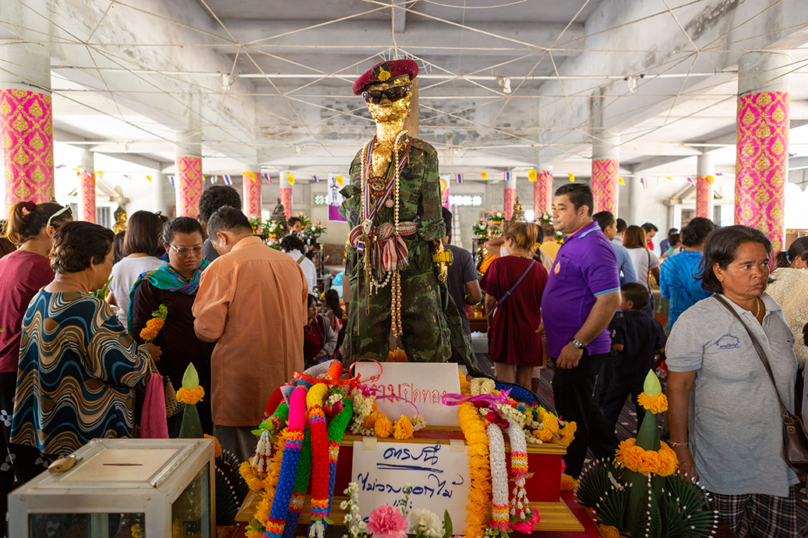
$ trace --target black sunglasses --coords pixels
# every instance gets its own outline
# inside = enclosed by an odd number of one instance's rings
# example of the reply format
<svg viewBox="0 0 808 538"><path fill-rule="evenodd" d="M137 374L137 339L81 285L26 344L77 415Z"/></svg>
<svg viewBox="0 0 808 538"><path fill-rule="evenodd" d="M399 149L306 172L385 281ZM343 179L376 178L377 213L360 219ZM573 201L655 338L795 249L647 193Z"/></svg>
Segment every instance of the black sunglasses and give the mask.
<svg viewBox="0 0 808 538"><path fill-rule="evenodd" d="M408 85L395 87L384 90L363 91L362 95L366 102L373 104L379 104L384 96L390 101L394 102L403 98L408 94L412 86L411 84Z"/></svg>

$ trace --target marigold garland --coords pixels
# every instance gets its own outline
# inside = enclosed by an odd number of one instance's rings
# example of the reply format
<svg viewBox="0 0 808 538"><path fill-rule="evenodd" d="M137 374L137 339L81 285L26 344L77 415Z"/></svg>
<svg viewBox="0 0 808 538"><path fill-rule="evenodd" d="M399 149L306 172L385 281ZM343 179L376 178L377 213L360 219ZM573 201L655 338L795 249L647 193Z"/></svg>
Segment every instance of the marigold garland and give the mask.
<svg viewBox="0 0 808 538"><path fill-rule="evenodd" d="M460 386L460 391L462 395L467 396L471 396L471 392L469 382L465 374L459 369L458 370Z"/></svg>
<svg viewBox="0 0 808 538"><path fill-rule="evenodd" d="M661 448L657 451L646 450L641 447L636 445L636 439L632 438L621 442L616 452L616 461L628 469L642 474L646 476L652 473L658 476L668 476L676 472L678 465L678 459L675 452L665 443L661 441Z"/></svg>
<svg viewBox="0 0 808 538"><path fill-rule="evenodd" d="M656 396L649 396L647 393L643 392L638 397L638 403L646 410L652 413L658 414L666 412L668 409L668 401L666 396L663 392Z"/></svg>
<svg viewBox="0 0 808 538"><path fill-rule="evenodd" d="M467 525L464 533L466 538L478 538L484 534L484 530L490 516L491 496L491 478L489 456L489 443L486 431L486 423L472 403L466 402L459 406L458 414L460 426L468 445L470 480L466 521Z"/></svg>
<svg viewBox="0 0 808 538"><path fill-rule="evenodd" d="M203 399L205 392L202 386L198 386L190 389L181 386L176 393L176 397L179 402L189 405L195 405Z"/></svg>
<svg viewBox="0 0 808 538"><path fill-rule="evenodd" d="M309 412L313 461L311 492L311 519L321 519L327 515L328 509L329 463L329 454L328 433L324 411L322 406L323 400L328 394L328 385L322 384L317 384L310 389L307 398L307 405Z"/></svg>
<svg viewBox="0 0 808 538"><path fill-rule="evenodd" d="M337 466L341 441L353 414L353 401L345 399L343 410L334 417L328 427L329 465L328 507L324 517L328 517L333 499ZM323 534L325 530L325 522L323 519Z"/></svg>

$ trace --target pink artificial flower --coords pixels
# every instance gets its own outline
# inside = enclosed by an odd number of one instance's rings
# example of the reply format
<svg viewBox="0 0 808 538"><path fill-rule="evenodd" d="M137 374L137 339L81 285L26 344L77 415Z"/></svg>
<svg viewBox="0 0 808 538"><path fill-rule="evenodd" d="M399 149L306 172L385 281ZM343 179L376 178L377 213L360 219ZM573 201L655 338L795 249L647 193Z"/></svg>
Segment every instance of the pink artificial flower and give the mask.
<svg viewBox="0 0 808 538"><path fill-rule="evenodd" d="M389 505L382 505L373 510L369 515L368 530L373 536L373 538L406 538L406 531L408 524L407 519L403 516L399 510Z"/></svg>

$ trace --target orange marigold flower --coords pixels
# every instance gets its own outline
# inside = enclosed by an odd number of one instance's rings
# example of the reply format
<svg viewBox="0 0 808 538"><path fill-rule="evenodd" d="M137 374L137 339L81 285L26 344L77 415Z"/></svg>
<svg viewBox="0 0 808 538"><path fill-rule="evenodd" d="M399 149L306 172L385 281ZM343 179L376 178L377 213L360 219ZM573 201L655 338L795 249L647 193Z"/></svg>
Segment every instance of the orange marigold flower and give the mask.
<svg viewBox="0 0 808 538"><path fill-rule="evenodd" d="M155 339L158 333L153 329L144 326L140 333L140 337L145 341L149 342Z"/></svg>
<svg viewBox="0 0 808 538"><path fill-rule="evenodd" d="M222 452L222 448L220 443L218 439L215 437L207 434L203 434L204 438L209 439L213 439L214 443L214 454L217 459L220 456Z"/></svg>
<svg viewBox="0 0 808 538"><path fill-rule="evenodd" d="M375 424L379 417L379 412L372 412L366 416L363 420L362 427L368 429L374 429Z"/></svg>
<svg viewBox="0 0 808 538"><path fill-rule="evenodd" d="M399 440L403 440L412 438L414 434L413 426L409 418L404 415L401 415L399 420L395 422L393 435L395 439Z"/></svg>
<svg viewBox="0 0 808 538"><path fill-rule="evenodd" d="M149 320L148 319L146 326L157 331L161 330L163 328L165 321L159 318L153 318Z"/></svg>
<svg viewBox="0 0 808 538"><path fill-rule="evenodd" d="M657 414L665 412L668 410L668 403L666 395L663 392L656 396L650 396L643 392L638 397L638 403L649 412Z"/></svg>
<svg viewBox="0 0 808 538"><path fill-rule="evenodd" d="M558 433L560 441L565 446L569 447L575 437L575 433L577 432L577 423L573 421L568 421L564 428L559 429Z"/></svg>
<svg viewBox="0 0 808 538"><path fill-rule="evenodd" d="M565 474L561 474L561 480L560 487L561 491L576 491L579 489L579 485L578 481L573 478L569 475Z"/></svg>
<svg viewBox="0 0 808 538"><path fill-rule="evenodd" d="M618 529L613 526L607 526L602 524L598 524L598 528L604 538L620 538L620 534Z"/></svg>
<svg viewBox="0 0 808 538"><path fill-rule="evenodd" d="M674 473L678 465L678 459L675 453L668 445L663 442L659 451L646 450L636 445L636 439L628 439L620 443L616 453L616 461L630 470L641 473L646 476L652 473L659 476L667 476Z"/></svg>
<svg viewBox="0 0 808 538"><path fill-rule="evenodd" d="M188 405L194 405L203 399L205 392L201 386L199 386L189 389L182 387L176 393L177 400Z"/></svg>
<svg viewBox="0 0 808 538"><path fill-rule="evenodd" d="M379 412L379 415L374 426L374 431L377 437L382 438L386 438L391 436L393 432L393 426L389 419L383 414Z"/></svg>

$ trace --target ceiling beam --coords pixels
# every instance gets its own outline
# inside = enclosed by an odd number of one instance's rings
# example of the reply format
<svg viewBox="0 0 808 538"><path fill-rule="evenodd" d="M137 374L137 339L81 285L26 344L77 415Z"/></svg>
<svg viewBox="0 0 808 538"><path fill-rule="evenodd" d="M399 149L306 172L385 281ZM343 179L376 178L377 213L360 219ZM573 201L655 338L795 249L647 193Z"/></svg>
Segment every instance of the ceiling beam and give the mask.
<svg viewBox="0 0 808 538"><path fill-rule="evenodd" d="M393 6L392 11L392 25L394 33L401 33L405 32L406 26L406 2L402 1L390 0Z"/></svg>

